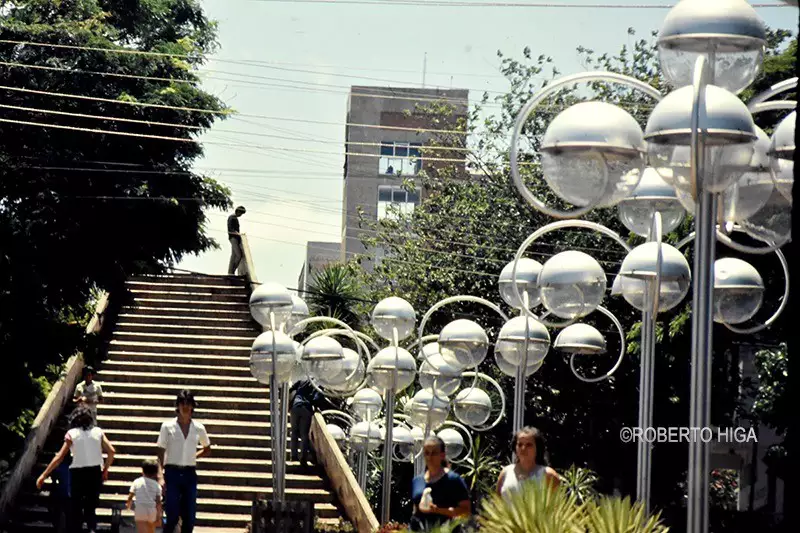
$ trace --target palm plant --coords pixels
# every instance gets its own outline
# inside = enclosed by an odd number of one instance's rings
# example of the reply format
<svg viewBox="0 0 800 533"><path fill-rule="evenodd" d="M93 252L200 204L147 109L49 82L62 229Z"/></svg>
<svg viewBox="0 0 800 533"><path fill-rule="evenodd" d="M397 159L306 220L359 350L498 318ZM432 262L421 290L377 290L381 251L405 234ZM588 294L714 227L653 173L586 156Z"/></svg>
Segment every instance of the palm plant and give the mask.
<svg viewBox="0 0 800 533"><path fill-rule="evenodd" d="M311 314L317 316L331 316L340 320L355 328L361 324L359 307L365 302L362 283L356 268L348 264L334 263L323 268L314 274L307 291L306 298Z"/></svg>
<svg viewBox="0 0 800 533"><path fill-rule="evenodd" d="M588 533L623 533L627 532L644 533L666 533L669 529L660 522L660 514L650 515L646 512L644 506L639 502L632 502L629 497L622 498L614 497L602 497L597 501L586 505L586 524Z"/></svg>
<svg viewBox="0 0 800 533"><path fill-rule="evenodd" d="M595 485L598 479L597 476L591 469L579 467L574 464L561 474L561 483L568 493L574 494L578 502L582 504L592 500L597 496Z"/></svg>
<svg viewBox="0 0 800 533"><path fill-rule="evenodd" d="M529 482L522 484L519 490L502 497L495 494L486 499L481 514L478 519L481 529L493 533L585 533L585 519L583 506L578 503L576 497L562 488L554 490L546 483Z"/></svg>
<svg viewBox="0 0 800 533"><path fill-rule="evenodd" d="M469 488L476 503L486 496L494 491L496 482L502 467L500 462L488 445L482 445L481 436L477 435L474 440L471 455L464 462L465 470L463 477Z"/></svg>

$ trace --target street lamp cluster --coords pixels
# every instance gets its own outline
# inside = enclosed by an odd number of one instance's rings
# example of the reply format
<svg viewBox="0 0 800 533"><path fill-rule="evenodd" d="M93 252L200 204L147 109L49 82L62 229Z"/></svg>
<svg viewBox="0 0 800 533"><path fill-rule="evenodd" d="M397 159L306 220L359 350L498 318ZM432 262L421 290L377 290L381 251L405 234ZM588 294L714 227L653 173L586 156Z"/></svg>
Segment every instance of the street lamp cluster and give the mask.
<svg viewBox="0 0 800 533"><path fill-rule="evenodd" d="M771 138L754 124L753 115L765 111L794 110L797 102L772 99L797 87L797 78L780 82L745 104L736 95L749 86L761 69L766 43L766 29L754 9L743 0L683 0L670 10L659 33L658 46L662 76L675 89L665 96L643 82L617 73L589 72L556 79L532 97L517 116L509 155L513 180L521 196L536 210L558 219L575 219L598 207L618 206L619 219L632 232L649 240L628 252L611 289L643 313L639 426L652 426L652 394L655 315L677 306L688 292L693 271L691 412L689 427L708 427L713 321L739 333L754 333L772 324L785 307L789 290L788 269L779 249L790 237L796 110L781 119ZM570 212L547 207L527 186L520 172L518 143L525 124L538 105L561 90L586 82L612 83L636 90L657 102L643 130L628 112L607 103L594 101L576 104L559 113L546 129L538 156L543 179L558 198L576 207ZM538 280L543 305L552 315L574 320L600 303L605 289L605 277L598 263L579 251L559 253L542 266ZM763 303L764 281L756 269L744 260L732 257L716 259L716 241L742 253L760 254L775 252L785 273L784 295L778 310L764 323L745 328L737 326L754 318ZM709 450L706 442L690 443L688 532L707 532ZM533 278L523 256L534 240L550 230L546 226L529 237L518 251L510 283L530 284ZM649 504L650 447L645 443L639 444L637 497ZM678 227L687 210L694 215L695 232L674 247L662 242L662 236ZM554 228L579 227L597 230L626 247L625 242L608 229L577 220L549 224ZM754 246L735 241L730 235L740 231L765 245ZM691 270L680 249L694 242L694 264ZM560 298L549 293L560 283Z"/></svg>

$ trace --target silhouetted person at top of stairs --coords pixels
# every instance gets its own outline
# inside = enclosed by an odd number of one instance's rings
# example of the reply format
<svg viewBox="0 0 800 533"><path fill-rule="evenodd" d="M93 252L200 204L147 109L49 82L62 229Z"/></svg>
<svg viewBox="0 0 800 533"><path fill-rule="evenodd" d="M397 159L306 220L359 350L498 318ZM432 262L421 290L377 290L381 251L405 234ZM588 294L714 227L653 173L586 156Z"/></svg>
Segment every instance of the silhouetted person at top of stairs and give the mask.
<svg viewBox="0 0 800 533"><path fill-rule="evenodd" d="M228 275L235 275L243 258L243 249L240 229L239 218L247 212L244 206L238 206L235 210L234 214L230 215L227 220L227 228L229 239L231 246L231 256L228 271Z"/></svg>

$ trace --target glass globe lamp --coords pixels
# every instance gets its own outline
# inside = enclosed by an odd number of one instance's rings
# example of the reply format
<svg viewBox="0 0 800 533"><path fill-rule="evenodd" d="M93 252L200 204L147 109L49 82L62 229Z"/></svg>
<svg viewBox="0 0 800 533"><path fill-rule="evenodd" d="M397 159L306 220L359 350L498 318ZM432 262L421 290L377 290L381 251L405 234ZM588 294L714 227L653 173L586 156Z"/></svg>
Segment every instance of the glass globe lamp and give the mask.
<svg viewBox="0 0 800 533"><path fill-rule="evenodd" d="M336 424L328 423L326 427L329 433L335 441L341 450L343 448L347 438L345 431L341 427Z"/></svg>
<svg viewBox="0 0 800 533"><path fill-rule="evenodd" d="M372 420L378 417L383 407L383 401L381 396L376 390L369 388L365 388L356 392L353 396L350 406L356 417L362 420Z"/></svg>
<svg viewBox="0 0 800 533"><path fill-rule="evenodd" d="M465 450L465 444L464 439L460 432L450 427L446 427L437 432L437 436L445 443L446 454L449 459L459 459Z"/></svg>
<svg viewBox="0 0 800 533"><path fill-rule="evenodd" d="M556 195L563 200L577 206L597 205L606 207L614 205L631 193L638 183L645 165L645 145L641 128L633 117L621 108L604 102L592 101L575 104L559 113L547 128L542 142L541 159L544 179Z"/></svg>
<svg viewBox="0 0 800 533"><path fill-rule="evenodd" d="M559 333L554 343L554 348L559 351L572 354L591 355L606 353L606 342L604 337L597 329L590 325L581 323L577 323L566 327Z"/></svg>
<svg viewBox="0 0 800 533"><path fill-rule="evenodd" d="M588 315L598 307L602 301L605 293L607 281L605 273L599 263L593 258L587 254L579 251L564 251L550 258L544 265L539 277L539 281L542 303L546 309L556 316L567 319L573 319Z"/></svg>
<svg viewBox="0 0 800 533"><path fill-rule="evenodd" d="M381 444L383 440L383 433L379 425L374 422L361 421L353 425L350 431L350 440L351 448L357 452L368 453L377 449Z"/></svg>
<svg viewBox="0 0 800 533"><path fill-rule="evenodd" d="M656 279L659 242L648 242L634 248L626 257L623 262L618 276L621 294L630 305L640 311L645 311L647 297L646 293L648 286ZM682 301L688 292L691 280L691 272L688 262L681 252L671 245L662 243L661 247L662 259L659 292L658 311L662 312L672 309Z"/></svg>
<svg viewBox="0 0 800 533"><path fill-rule="evenodd" d="M301 360L308 375L313 377L321 383L330 383L336 385L342 384L331 381L340 375L343 367L344 354L342 345L335 339L327 336L320 336L310 340L304 345Z"/></svg>
<svg viewBox="0 0 800 533"><path fill-rule="evenodd" d="M537 285L538 276L543 266L539 262L532 259L523 257L518 261L516 274L517 282L517 286L521 295L527 294L530 309L539 305L540 301L539 293ZM505 303L515 309L522 309L524 305L517 295L513 285L513 275L514 262L512 261L505 266L502 270L499 279L499 288L500 294Z"/></svg>
<svg viewBox="0 0 800 533"><path fill-rule="evenodd" d="M757 212L745 220L740 221L741 228L751 237L780 247L791 239L792 219L792 206L791 195L789 199L775 188L764 206Z"/></svg>
<svg viewBox="0 0 800 533"><path fill-rule="evenodd" d="M550 335L544 325L531 317L526 315L514 317L504 324L499 333L494 352L512 366L518 366L522 364L525 357L526 336L527 338L527 358L526 367L542 362L549 351L550 343Z"/></svg>
<svg viewBox="0 0 800 533"><path fill-rule="evenodd" d="M664 181L655 169L648 167L644 170L641 180L631 195L621 201L618 206L618 215L621 221L629 231L644 237L649 237L654 212L660 212L662 220L662 230L665 235L678 227L684 217L685 212L676 195L675 189Z"/></svg>
<svg viewBox="0 0 800 533"><path fill-rule="evenodd" d="M440 333L438 341L440 353L446 363L455 368L461 370L478 366L486 357L489 343L487 334L482 327L473 321L464 319L457 319L446 325Z"/></svg>
<svg viewBox="0 0 800 533"><path fill-rule="evenodd" d="M714 83L734 93L739 93L754 81L762 65L766 42L766 29L763 22L753 7L743 0L683 0L671 9L664 21L658 37L659 58L662 73L668 82L675 88L692 84L695 61L700 54L706 57L712 70Z"/></svg>
<svg viewBox="0 0 800 533"><path fill-rule="evenodd" d="M794 169L794 161L795 141L794 137L796 125L796 111L793 111L782 120L776 128L770 143L770 153L774 156L773 169L775 184L778 191L788 200L791 206L792 201L792 189L794 178L793 167Z"/></svg>
<svg viewBox="0 0 800 533"><path fill-rule="evenodd" d="M370 362L367 368L367 374L370 380L370 384L382 394L386 393L387 389L395 393L402 391L412 383L416 374L416 363L412 355L406 349L391 346L380 350Z"/></svg>
<svg viewBox="0 0 800 533"><path fill-rule="evenodd" d="M294 341L284 333L280 331L266 331L258 336L251 347L250 364L251 374L261 383L268 384L272 375L273 356L275 361L277 378L280 383L288 382L291 377L295 366L296 356Z"/></svg>
<svg viewBox="0 0 800 533"><path fill-rule="evenodd" d="M276 328L285 323L291 318L293 307L292 295L286 288L279 284L272 282L267 282L259 285L253 290L250 296L249 303L250 311L252 316L262 327L271 328L270 312L274 315Z"/></svg>
<svg viewBox="0 0 800 533"><path fill-rule="evenodd" d="M341 392L352 391L364 378L366 369L363 361L359 356L357 352L349 348L343 347L343 358L341 361L341 370L336 374L332 374L321 379L320 382L330 389Z"/></svg>
<svg viewBox="0 0 800 533"><path fill-rule="evenodd" d="M733 94L719 87L708 85L702 89L699 119L703 149L703 171L698 173L697 190L718 193L723 192L742 177L750 168L756 138L755 125L746 105ZM665 181L678 189L691 193L690 153L692 109L695 91L691 85L672 92L658 103L649 117L645 132L651 164Z"/></svg>
<svg viewBox="0 0 800 533"><path fill-rule="evenodd" d="M431 429L435 429L441 426L446 420L448 416L450 408L450 404L448 398L440 394L438 390L435 396L430 389L422 389L415 394L409 404L409 422L414 426L424 428L429 424Z"/></svg>
<svg viewBox="0 0 800 533"><path fill-rule="evenodd" d="M753 317L758 311L763 300L764 284L762 277L754 267L740 258L719 258L714 264L714 321L719 323L734 324L742 323Z"/></svg>
<svg viewBox="0 0 800 533"><path fill-rule="evenodd" d="M446 362L441 354L437 352L426 359L423 359L420 366L418 379L421 387L424 389L435 389L439 395L449 396L455 393L459 388L461 384L461 377L462 371Z"/></svg>
<svg viewBox="0 0 800 533"><path fill-rule="evenodd" d="M392 440L394 447L394 455L397 460L406 461L410 459L414 452L414 438L409 429L404 426L393 426L392 433Z"/></svg>
<svg viewBox="0 0 800 533"><path fill-rule="evenodd" d="M398 340L402 340L408 337L414 330L416 319L416 314L410 303L403 299L398 297L390 297L382 300L377 304L372 313L371 323L376 332L383 338L390 341L394 339L394 330L396 327L398 334Z"/></svg>
<svg viewBox="0 0 800 533"><path fill-rule="evenodd" d="M291 294L292 302L293 304L291 314L286 324L286 331L296 334L301 333L301 331L294 332L292 331L295 325L310 317L309 309L305 301L295 294Z"/></svg>
<svg viewBox="0 0 800 533"><path fill-rule="evenodd" d="M474 387L468 387L459 392L454 401L454 412L457 419L464 424L475 427L483 424L489 419L492 409L492 402L490 397L487 392L482 389Z"/></svg>
<svg viewBox="0 0 800 533"><path fill-rule="evenodd" d="M495 349L495 361L500 371L504 374L511 377L516 377L518 366L507 362ZM542 366L544 362L544 358L540 362L532 364L528 364L525 372L525 376L528 377L538 371Z"/></svg>

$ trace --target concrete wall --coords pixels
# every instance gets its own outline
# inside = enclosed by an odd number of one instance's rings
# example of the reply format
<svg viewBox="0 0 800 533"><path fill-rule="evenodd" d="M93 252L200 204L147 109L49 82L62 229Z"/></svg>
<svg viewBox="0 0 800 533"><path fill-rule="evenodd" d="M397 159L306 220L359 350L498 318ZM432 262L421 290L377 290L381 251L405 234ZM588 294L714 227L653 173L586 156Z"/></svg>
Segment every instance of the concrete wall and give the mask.
<svg viewBox="0 0 800 533"><path fill-rule="evenodd" d="M298 289L305 290L313 279L316 272L330 264L340 260L341 246L341 242L308 241L306 248L306 257L300 274L298 280Z"/></svg>
<svg viewBox="0 0 800 533"><path fill-rule="evenodd" d="M360 241L361 232L358 228L360 209L370 220L376 220L378 187L382 185L402 185L404 177L379 175L380 142L394 142L425 143L430 140L431 134L412 131L373 128L351 125L362 124L412 128L435 129L447 129L447 125L435 125L426 117L414 112L420 107L430 105L439 98L455 106L455 117L465 116L468 109L468 91L412 88L384 88L352 86L347 121L346 152L350 154L346 158L344 186L343 237L340 259L345 260L367 251ZM362 263L368 271L373 266L369 260ZM376 143L373 147L356 143L362 143ZM367 157L353 154L367 154Z"/></svg>

